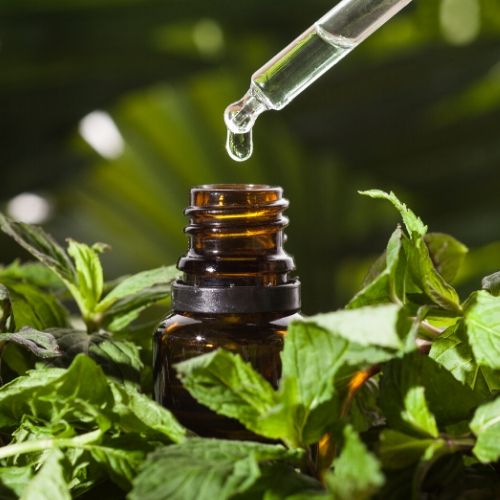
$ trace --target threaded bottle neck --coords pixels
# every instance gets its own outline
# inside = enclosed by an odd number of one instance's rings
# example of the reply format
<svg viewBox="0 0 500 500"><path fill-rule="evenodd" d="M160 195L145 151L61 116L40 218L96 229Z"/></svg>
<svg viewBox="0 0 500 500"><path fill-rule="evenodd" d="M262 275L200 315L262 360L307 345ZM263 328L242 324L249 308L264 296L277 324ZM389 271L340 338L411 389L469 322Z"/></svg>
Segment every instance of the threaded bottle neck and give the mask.
<svg viewBox="0 0 500 500"><path fill-rule="evenodd" d="M281 188L264 185L230 184L201 185L191 190L190 205L185 211L189 218L189 223L185 230L189 237L189 248L187 254L179 259L178 268L184 273L183 279L174 286L174 309L182 294L193 303L196 294L204 294L205 299L203 307L212 307L221 312L224 307L230 312L255 312L263 310L287 310L298 309L298 281L290 279L290 274L295 268L293 260L283 249L284 229L288 224L288 219L282 214L288 205ZM233 302L232 306L215 305L222 300ZM213 291L211 300L207 294L209 290ZM189 306L185 300L183 307ZM280 288L274 291L270 288ZM249 301L254 304L244 304Z"/></svg>
<svg viewBox="0 0 500 500"><path fill-rule="evenodd" d="M251 284L270 285L288 282L288 274L295 269L293 260L283 249L284 235L283 230L288 224L288 220L282 213L288 206L288 201L282 197L282 188L262 185L253 185L223 184L199 186L191 190L191 205L184 212L191 219L185 230L189 237L189 249L187 255L179 259L178 268L184 272L184 281L189 284L195 284L200 286Z"/></svg>

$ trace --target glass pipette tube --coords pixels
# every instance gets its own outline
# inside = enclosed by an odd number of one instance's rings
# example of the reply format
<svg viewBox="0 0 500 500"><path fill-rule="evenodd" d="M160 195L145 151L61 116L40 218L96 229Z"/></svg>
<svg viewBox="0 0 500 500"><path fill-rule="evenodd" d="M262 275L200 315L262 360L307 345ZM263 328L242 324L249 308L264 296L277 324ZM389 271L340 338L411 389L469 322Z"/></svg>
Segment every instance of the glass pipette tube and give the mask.
<svg viewBox="0 0 500 500"><path fill-rule="evenodd" d="M251 131L256 119L263 112L269 110L279 110L283 108L346 55L408 4L412 0L343 0L252 75L250 88L243 98L227 107L224 116L228 132L226 147L231 158L237 161L244 161L251 156L253 147Z"/></svg>

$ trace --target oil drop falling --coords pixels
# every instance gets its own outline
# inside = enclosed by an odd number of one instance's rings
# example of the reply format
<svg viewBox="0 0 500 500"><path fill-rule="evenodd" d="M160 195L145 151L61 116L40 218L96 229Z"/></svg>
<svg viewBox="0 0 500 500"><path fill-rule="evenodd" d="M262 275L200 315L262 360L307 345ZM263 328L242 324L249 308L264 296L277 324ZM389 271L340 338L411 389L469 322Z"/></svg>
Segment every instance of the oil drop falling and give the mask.
<svg viewBox="0 0 500 500"><path fill-rule="evenodd" d="M253 149L253 143L252 132L251 128L248 132L242 133L235 133L228 129L227 134L226 149L229 155L233 160L241 162L247 160L252 155Z"/></svg>

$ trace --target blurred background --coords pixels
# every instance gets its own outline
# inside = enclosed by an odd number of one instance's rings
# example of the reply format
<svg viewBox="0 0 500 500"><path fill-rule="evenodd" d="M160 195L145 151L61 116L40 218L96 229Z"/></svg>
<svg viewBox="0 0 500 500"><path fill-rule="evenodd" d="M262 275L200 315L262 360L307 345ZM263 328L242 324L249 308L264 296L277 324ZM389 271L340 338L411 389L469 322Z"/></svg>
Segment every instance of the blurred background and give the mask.
<svg viewBox="0 0 500 500"><path fill-rule="evenodd" d="M223 109L247 90L251 73L334 5L336 1L192 0L1 0L0 7L0 209L21 221L41 224L60 241L69 236L86 242L105 241L114 249L103 257L107 278L175 262L186 248L184 209L190 187L201 183L240 182L281 184L290 203L287 250L294 255L303 285L305 313L324 311L344 304L359 286L373 258L382 251L399 217L388 205L359 196L356 190L374 188L392 189L420 215L433 231L450 232L472 249L457 283L462 292L479 287L481 277L500 268L500 0L416 0L280 113L266 113L256 122L254 158L241 165L226 156ZM0 235L0 263L25 257L14 243Z"/></svg>

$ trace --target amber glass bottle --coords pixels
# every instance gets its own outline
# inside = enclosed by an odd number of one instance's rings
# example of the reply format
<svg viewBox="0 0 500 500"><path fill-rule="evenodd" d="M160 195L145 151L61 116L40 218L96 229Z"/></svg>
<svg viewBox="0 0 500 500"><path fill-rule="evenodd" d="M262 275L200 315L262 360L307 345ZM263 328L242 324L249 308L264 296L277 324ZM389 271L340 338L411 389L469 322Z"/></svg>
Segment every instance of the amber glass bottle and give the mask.
<svg viewBox="0 0 500 500"><path fill-rule="evenodd" d="M219 416L196 402L182 386L176 376L174 364L220 348L239 354L276 387L281 373L280 355L288 324L299 317L300 299L300 283L290 275L295 269L293 259L283 250L284 232L288 219L282 215L289 203L282 196L282 188L263 185L202 185L191 190L190 207L184 212L191 219L186 229L189 238L189 251L178 261L178 267L183 273L182 279L174 283L172 295L172 313L161 322L154 335L154 387L156 400L170 410L186 427L203 436L239 439L255 438L235 420Z"/></svg>

